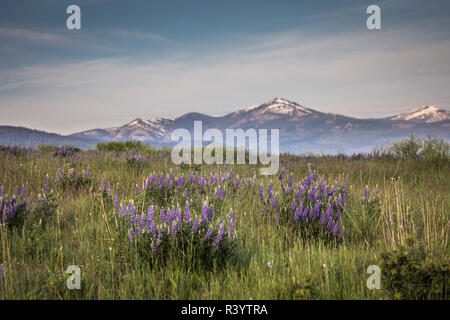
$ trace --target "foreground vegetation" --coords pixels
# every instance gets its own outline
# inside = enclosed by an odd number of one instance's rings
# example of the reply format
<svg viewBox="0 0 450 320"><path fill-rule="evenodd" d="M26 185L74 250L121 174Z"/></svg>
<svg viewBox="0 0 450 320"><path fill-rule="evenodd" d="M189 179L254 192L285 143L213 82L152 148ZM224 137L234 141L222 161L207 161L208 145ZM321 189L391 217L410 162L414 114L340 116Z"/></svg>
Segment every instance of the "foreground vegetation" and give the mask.
<svg viewBox="0 0 450 320"><path fill-rule="evenodd" d="M10 147L0 147L1 224L0 229L0 299L448 299L450 266L448 245L450 172L448 146L439 141L418 147L410 141L416 141L412 136L408 141L369 155L307 156L281 155L279 175L259 176L258 166L249 165L219 166L173 165L168 151L135 144L101 144L98 150L82 151L77 149L42 146L37 151ZM81 271L81 290L68 290L66 284L69 265L78 265ZM381 267L381 290L367 288L367 268L372 265Z"/></svg>

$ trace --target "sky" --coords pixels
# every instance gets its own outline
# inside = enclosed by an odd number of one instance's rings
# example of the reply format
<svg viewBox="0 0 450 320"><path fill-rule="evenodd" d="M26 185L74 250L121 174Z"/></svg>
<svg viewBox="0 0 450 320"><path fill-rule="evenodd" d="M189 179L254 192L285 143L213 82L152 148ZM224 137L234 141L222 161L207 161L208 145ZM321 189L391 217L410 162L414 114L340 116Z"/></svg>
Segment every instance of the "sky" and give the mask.
<svg viewBox="0 0 450 320"><path fill-rule="evenodd" d="M110 0L24 1L2 0L0 4L0 125L13 125L66 134L97 128L106 128L122 125L138 117L145 119L156 117L174 118L188 112L199 112L218 116L264 102L274 97L282 97L318 111L336 113L359 118L379 118L405 112L423 105L434 105L448 110L450 105L450 0L421 1L415 0L318 0L314 1L258 0L170 0L114 1ZM381 30L370 30L366 27L367 7L376 3L381 9ZM67 6L77 4L81 10L81 30L70 30L66 28Z"/></svg>

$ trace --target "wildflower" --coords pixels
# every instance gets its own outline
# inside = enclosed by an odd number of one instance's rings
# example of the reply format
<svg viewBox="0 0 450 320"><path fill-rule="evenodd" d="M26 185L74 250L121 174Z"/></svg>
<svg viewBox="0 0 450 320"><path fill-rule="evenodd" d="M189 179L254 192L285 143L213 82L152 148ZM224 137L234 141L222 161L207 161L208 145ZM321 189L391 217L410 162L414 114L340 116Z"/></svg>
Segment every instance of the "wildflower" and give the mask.
<svg viewBox="0 0 450 320"><path fill-rule="evenodd" d="M273 198L272 205L275 210L278 210L277 207L278 196L276 196Z"/></svg>
<svg viewBox="0 0 450 320"><path fill-rule="evenodd" d="M292 213L296 212L295 211L296 205L296 200L294 197L291 202L291 206L290 208Z"/></svg>
<svg viewBox="0 0 450 320"><path fill-rule="evenodd" d="M184 215L184 219L186 222L190 222L191 221L190 210L188 202L185 207Z"/></svg>
<svg viewBox="0 0 450 320"><path fill-rule="evenodd" d="M215 246L217 247L222 239L224 232L224 228L222 224L219 228L218 233L216 239L214 243L214 247Z"/></svg>
<svg viewBox="0 0 450 320"><path fill-rule="evenodd" d="M214 228L210 227L204 236L204 239L207 239L211 236L213 229Z"/></svg>
<svg viewBox="0 0 450 320"><path fill-rule="evenodd" d="M223 188L219 187L218 188L216 192L214 197L216 198L220 198L218 199L225 197L225 190Z"/></svg>
<svg viewBox="0 0 450 320"><path fill-rule="evenodd" d="M85 172L85 178L88 178L90 173L90 168L88 167Z"/></svg>
<svg viewBox="0 0 450 320"><path fill-rule="evenodd" d="M163 223L165 219L165 210L166 209L162 208L160 210L160 223Z"/></svg>
<svg viewBox="0 0 450 320"><path fill-rule="evenodd" d="M190 230L195 233L197 231L199 223L199 218L197 217L195 217L192 229Z"/></svg>
<svg viewBox="0 0 450 320"><path fill-rule="evenodd" d="M290 189L291 188L293 187L293 177L294 179L293 175L291 175L288 181L288 185Z"/></svg>
<svg viewBox="0 0 450 320"><path fill-rule="evenodd" d="M231 209L229 214L228 221L228 230L230 236L233 233L234 229L234 216L233 209Z"/></svg>
<svg viewBox="0 0 450 320"><path fill-rule="evenodd" d="M267 263L268 268L272 269L273 265L273 262L270 261L268 262Z"/></svg>
<svg viewBox="0 0 450 320"><path fill-rule="evenodd" d="M201 218L202 222L206 220L208 216L208 205L205 203L204 202L201 212Z"/></svg>
<svg viewBox="0 0 450 320"><path fill-rule="evenodd" d="M285 173L285 168L283 167L281 171L279 176L279 180L282 181L284 177Z"/></svg>
<svg viewBox="0 0 450 320"><path fill-rule="evenodd" d="M2 279L4 274L5 269L4 269L3 265L0 265L0 279Z"/></svg>
<svg viewBox="0 0 450 320"><path fill-rule="evenodd" d="M262 183L260 186L259 193L259 195L261 200L264 201L264 197L263 193L264 191L264 187Z"/></svg>
<svg viewBox="0 0 450 320"><path fill-rule="evenodd" d="M271 199L272 197L272 193L273 185L272 181L269 185L268 190L268 198Z"/></svg>
<svg viewBox="0 0 450 320"><path fill-rule="evenodd" d="M100 191L103 192L105 188L105 184L104 179L101 179L100 184Z"/></svg>
<svg viewBox="0 0 450 320"><path fill-rule="evenodd" d="M365 201L367 201L369 197L369 191L367 185L364 190L364 197Z"/></svg>
<svg viewBox="0 0 450 320"><path fill-rule="evenodd" d="M209 207L208 212L208 220L211 221L213 217L213 209L214 211L213 207Z"/></svg>

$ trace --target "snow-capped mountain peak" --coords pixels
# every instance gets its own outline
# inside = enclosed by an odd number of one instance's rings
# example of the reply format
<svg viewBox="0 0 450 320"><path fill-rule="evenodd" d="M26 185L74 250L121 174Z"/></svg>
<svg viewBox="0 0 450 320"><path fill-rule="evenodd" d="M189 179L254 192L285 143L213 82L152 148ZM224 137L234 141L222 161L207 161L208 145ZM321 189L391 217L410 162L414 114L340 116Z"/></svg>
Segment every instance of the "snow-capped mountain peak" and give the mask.
<svg viewBox="0 0 450 320"><path fill-rule="evenodd" d="M416 121L430 123L442 121L450 119L450 112L439 108L435 106L422 106L412 110L408 112L397 115L390 118L392 120Z"/></svg>
<svg viewBox="0 0 450 320"><path fill-rule="evenodd" d="M283 114L292 115L292 114L300 112L304 114L309 114L312 112L306 108L301 106L294 102L281 98L276 97L271 100L265 104L264 109L266 112L270 112L279 114Z"/></svg>

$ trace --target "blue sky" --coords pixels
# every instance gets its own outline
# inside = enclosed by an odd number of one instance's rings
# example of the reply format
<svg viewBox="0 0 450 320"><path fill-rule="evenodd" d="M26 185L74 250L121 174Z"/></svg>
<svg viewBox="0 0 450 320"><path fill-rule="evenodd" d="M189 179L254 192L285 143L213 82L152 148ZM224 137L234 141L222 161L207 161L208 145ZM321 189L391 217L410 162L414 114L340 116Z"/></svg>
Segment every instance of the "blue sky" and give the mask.
<svg viewBox="0 0 450 320"><path fill-rule="evenodd" d="M406 111L422 105L435 105L448 109L450 104L450 1L389 0L385 1L320 0L316 1L193 1L115 1L101 0L69 1L4 1L0 2L0 125L17 125L66 134L88 129L121 125L137 117L175 117L190 111L219 115L266 101L274 97L283 97L320 111L338 113L358 117L382 117ZM382 31L366 29L366 7L377 3L381 8ZM66 7L75 3L81 7L81 30L67 30L66 25Z"/></svg>

